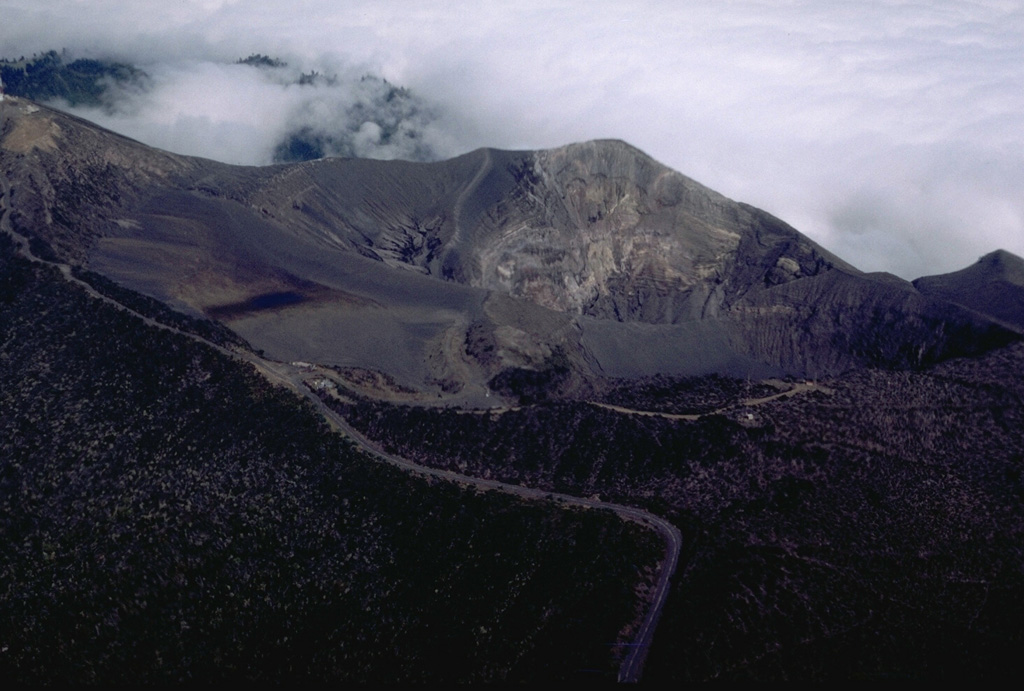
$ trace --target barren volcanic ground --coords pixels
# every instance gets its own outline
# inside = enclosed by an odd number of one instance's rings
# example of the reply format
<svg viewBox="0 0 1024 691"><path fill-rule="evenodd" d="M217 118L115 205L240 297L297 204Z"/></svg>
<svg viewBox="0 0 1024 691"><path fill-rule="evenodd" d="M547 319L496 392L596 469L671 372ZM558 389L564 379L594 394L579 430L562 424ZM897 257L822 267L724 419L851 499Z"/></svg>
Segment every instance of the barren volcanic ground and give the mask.
<svg viewBox="0 0 1024 691"><path fill-rule="evenodd" d="M480 150L443 163L327 159L267 168L241 168L159 152L47 109L16 100L5 109L14 226L65 258L181 310L218 319L273 357L384 372L408 388L480 402L490 381L504 371L567 372L556 386L573 391L600 377L709 374L817 376L863 365L917 366L1011 341L1017 329L889 275L863 275L781 221L757 209L728 200L619 141L597 141L539 153Z"/></svg>

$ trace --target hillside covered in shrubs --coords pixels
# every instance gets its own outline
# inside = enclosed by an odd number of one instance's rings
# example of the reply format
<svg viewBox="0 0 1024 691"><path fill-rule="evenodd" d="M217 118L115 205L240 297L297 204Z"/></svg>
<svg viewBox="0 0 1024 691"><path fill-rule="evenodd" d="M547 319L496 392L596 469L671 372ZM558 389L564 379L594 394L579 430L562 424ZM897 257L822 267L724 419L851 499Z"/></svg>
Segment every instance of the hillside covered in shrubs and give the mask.
<svg viewBox="0 0 1024 691"><path fill-rule="evenodd" d="M1024 399L1024 347L1017 344L976 359L954 360L923 371L864 370L812 385L794 396L746 406L748 386L716 377L673 385L667 380L640 382L634 392L615 386L605 398L621 404L653 404L660 396L667 411L708 412L695 420L617 412L588 402L561 400L475 414L370 401L346 394L351 402L329 399L353 424L385 448L423 463L548 489L645 507L674 521L684 532L684 553L645 673L645 680L917 678L1001 679L1013 674L1024 637Z"/></svg>

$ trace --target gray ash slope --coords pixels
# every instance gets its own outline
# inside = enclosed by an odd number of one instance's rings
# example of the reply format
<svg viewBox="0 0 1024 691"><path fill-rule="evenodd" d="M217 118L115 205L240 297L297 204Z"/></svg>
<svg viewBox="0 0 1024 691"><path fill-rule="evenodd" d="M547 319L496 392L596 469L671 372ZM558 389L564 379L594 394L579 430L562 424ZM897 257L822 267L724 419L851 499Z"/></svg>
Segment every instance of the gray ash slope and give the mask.
<svg viewBox="0 0 1024 691"><path fill-rule="evenodd" d="M860 366L916 367L957 355L977 353L1019 338L1021 325L937 290L922 290L894 276L862 273L764 211L729 200L619 141L595 141L539 152L480 150L439 163L330 159L261 168L237 167L161 152L20 98L4 104L2 168L12 185L12 223L39 246L184 311L216 317L273 357L382 371L406 386L450 395L477 396L502 372L559 372L558 385L570 389L598 376L639 376L651 374L822 375Z"/></svg>

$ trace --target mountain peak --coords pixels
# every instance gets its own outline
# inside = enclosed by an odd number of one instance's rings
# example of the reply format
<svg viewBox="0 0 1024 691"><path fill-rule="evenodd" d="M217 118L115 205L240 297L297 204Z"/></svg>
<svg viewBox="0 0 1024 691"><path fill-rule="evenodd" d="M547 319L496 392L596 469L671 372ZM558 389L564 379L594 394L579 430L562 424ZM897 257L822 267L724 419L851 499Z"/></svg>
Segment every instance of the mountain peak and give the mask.
<svg viewBox="0 0 1024 691"><path fill-rule="evenodd" d="M999 249L983 256L974 264L961 270L945 274L919 278L912 283L923 294L958 304L994 319L1019 331L1024 331L1024 259L1005 250Z"/></svg>
<svg viewBox="0 0 1024 691"><path fill-rule="evenodd" d="M998 249L981 257L975 266L988 272L993 279L1004 280L1015 284L1024 286L1024 259L1006 250Z"/></svg>
<svg viewBox="0 0 1024 691"><path fill-rule="evenodd" d="M923 277L913 281L919 289L923 285L930 288L940 285L952 287L956 286L958 290L967 291L988 282L1004 282L1024 287L1024 259L1006 250L999 249L982 256L973 264L963 269L945 274Z"/></svg>

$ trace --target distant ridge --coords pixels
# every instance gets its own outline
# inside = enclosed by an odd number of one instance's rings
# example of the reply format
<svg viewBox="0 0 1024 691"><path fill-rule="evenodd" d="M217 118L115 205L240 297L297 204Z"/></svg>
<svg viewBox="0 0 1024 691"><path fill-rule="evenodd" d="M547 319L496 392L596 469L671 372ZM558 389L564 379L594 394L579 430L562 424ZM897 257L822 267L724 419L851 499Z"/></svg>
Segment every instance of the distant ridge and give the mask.
<svg viewBox="0 0 1024 691"><path fill-rule="evenodd" d="M919 278L912 283L923 294L960 305L1024 332L1024 259L1005 250L998 250L982 256L975 264L961 270L945 274Z"/></svg>

